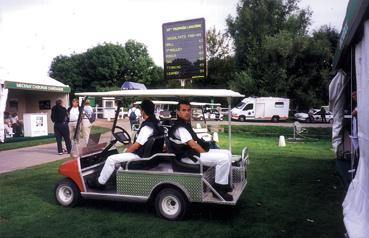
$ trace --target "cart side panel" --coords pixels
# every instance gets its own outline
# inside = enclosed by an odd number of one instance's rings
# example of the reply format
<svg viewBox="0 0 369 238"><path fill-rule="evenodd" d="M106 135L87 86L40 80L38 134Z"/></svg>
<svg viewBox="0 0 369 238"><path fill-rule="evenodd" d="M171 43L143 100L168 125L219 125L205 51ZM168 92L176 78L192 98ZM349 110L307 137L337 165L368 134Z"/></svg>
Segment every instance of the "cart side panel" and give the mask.
<svg viewBox="0 0 369 238"><path fill-rule="evenodd" d="M201 202L203 197L203 185L201 179L201 175L165 173L156 173L137 171L117 171L117 193L125 195L140 196L149 197L152 191L159 185L167 183L168 184L173 184L182 189L184 193L188 196L191 202Z"/></svg>

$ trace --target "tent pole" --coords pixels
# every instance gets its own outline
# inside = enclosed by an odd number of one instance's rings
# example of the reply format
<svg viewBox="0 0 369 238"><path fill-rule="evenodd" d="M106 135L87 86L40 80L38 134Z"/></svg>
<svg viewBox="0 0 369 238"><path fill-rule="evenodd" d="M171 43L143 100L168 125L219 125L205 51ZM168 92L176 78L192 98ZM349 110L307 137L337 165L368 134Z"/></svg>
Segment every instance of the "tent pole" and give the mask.
<svg viewBox="0 0 369 238"><path fill-rule="evenodd" d="M231 97L227 97L228 107L228 140L229 150L232 154L232 145L231 141L232 143L231 136Z"/></svg>

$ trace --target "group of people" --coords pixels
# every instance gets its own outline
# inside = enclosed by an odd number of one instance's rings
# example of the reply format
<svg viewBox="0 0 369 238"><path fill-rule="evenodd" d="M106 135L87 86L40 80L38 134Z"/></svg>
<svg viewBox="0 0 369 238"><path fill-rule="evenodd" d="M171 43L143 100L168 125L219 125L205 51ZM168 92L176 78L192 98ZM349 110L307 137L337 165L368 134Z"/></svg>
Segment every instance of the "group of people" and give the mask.
<svg viewBox="0 0 369 238"><path fill-rule="evenodd" d="M320 114L321 118L321 122L323 123L327 123L326 116L326 111L324 107L321 107L319 114ZM315 121L314 114L314 109L312 108L310 108L308 112L308 116L310 120L310 122L314 122Z"/></svg>
<svg viewBox="0 0 369 238"><path fill-rule="evenodd" d="M215 188L220 195L227 201L233 200L232 195L228 193L232 190L229 180L231 167L232 155L229 150L215 149L209 149L205 141L198 138L192 127L190 122L192 113L189 101L180 101L176 107L177 119L174 123L168 133L170 143L172 143L172 147L177 157L184 161L190 159L195 161L197 157L205 166L215 166ZM91 179L87 181L89 187L94 188L99 188L103 189L114 171L116 164L129 161L135 159L141 158L147 141L154 136L162 135L163 131L160 126L160 123L155 116L154 111L155 107L153 102L145 99L141 104L141 114L143 121L140 126L135 141L126 147L124 153L109 156L105 162L104 166L98 177Z"/></svg>
<svg viewBox="0 0 369 238"><path fill-rule="evenodd" d="M4 112L4 123L5 137L18 137L23 135L23 126L18 117L17 113L13 113L11 114L8 112Z"/></svg>
<svg viewBox="0 0 369 238"><path fill-rule="evenodd" d="M89 121L93 114L93 110L88 100L86 100L84 107L80 108L79 104L79 100L76 98L72 100L72 106L67 109L65 108L62 100L60 99L56 100L56 105L52 108L51 113L51 119L54 124L54 133L56 138L58 154L69 153L71 152L71 142L74 138L78 141L83 138L84 143L88 144L92 123ZM77 131L77 122L79 118L80 110L83 114L81 120L79 131ZM62 141L63 137L66 145L66 151L62 146Z"/></svg>

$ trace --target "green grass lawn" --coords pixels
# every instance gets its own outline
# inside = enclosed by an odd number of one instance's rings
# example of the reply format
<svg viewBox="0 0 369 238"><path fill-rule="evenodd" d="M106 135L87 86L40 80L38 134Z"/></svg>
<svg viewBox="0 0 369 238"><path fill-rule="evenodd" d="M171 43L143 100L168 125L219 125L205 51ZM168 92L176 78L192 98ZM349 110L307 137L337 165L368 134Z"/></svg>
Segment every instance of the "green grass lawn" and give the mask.
<svg viewBox="0 0 369 238"><path fill-rule="evenodd" d="M245 144L250 148L250 162L248 176L248 184L236 207L195 204L185 221L171 222L156 217L150 205L103 201L85 201L73 208L63 208L54 201L53 187L61 177L57 172L60 161L19 171L0 175L0 237L192 237L328 237L342 237L344 230L341 204L344 192L334 174L335 166L330 141L326 139L310 142L287 143L287 147L281 148L277 146L277 136L264 136L256 130L252 133L247 133L247 128L242 127L243 133L233 134L233 144L234 152L239 152ZM225 142L226 137L223 133L220 138Z"/></svg>

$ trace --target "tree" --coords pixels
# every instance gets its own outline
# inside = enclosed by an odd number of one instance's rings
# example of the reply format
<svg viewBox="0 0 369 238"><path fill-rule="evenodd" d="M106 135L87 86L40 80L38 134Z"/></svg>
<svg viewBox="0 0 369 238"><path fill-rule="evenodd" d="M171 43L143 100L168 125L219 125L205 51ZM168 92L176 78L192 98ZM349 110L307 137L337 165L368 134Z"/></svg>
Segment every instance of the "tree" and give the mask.
<svg viewBox="0 0 369 238"><path fill-rule="evenodd" d="M71 86L72 92L95 91L102 91L112 89L119 89L122 83L127 80L142 83L149 87L154 86L161 82L163 77L161 68L155 65L148 53L146 46L130 39L124 46L119 44L105 43L92 48L83 53L69 56L58 56L53 59L49 72L50 76L66 84Z"/></svg>
<svg viewBox="0 0 369 238"><path fill-rule="evenodd" d="M232 54L233 51L231 38L227 32L220 31L213 27L207 31L207 49L207 61L208 66L207 68L208 74L206 78L202 79L194 80L192 84L193 87L202 88L227 88L229 83L234 76L235 70L235 65L234 58Z"/></svg>
<svg viewBox="0 0 369 238"><path fill-rule="evenodd" d="M206 47L207 59L210 60L215 59L213 58L222 59L231 56L231 38L228 33L229 32L222 32L219 30L217 31L215 27L213 27L208 30L206 35L207 37L206 41L207 43Z"/></svg>
<svg viewBox="0 0 369 238"><path fill-rule="evenodd" d="M161 79L162 75L159 76L157 73L157 68L155 68L155 65L147 50L147 48L144 44L137 42L133 40L126 41L125 48L129 57L126 63L128 63L123 71L124 79L127 80L146 84L147 85L155 84L155 82Z"/></svg>
<svg viewBox="0 0 369 238"><path fill-rule="evenodd" d="M305 108L315 105L327 104L327 85L330 79L332 55L337 41L335 30L325 26L311 35L307 34L310 24L311 12L309 8L301 9L297 6L298 0L242 0L237 8L237 14L236 18L228 17L227 22L229 33L233 37L235 45L235 59L237 75L230 84L230 86L238 85L239 91L247 95L270 96L285 96L292 99L292 104Z"/></svg>

